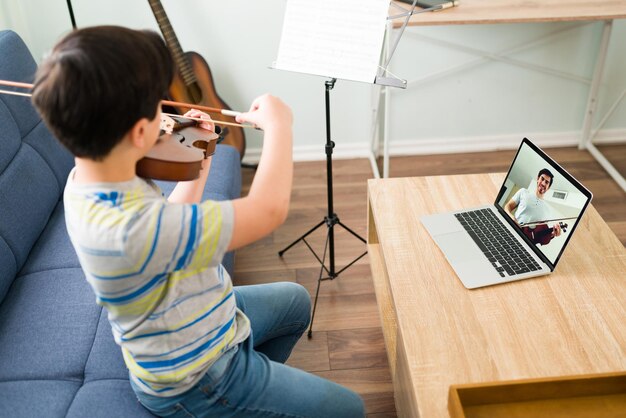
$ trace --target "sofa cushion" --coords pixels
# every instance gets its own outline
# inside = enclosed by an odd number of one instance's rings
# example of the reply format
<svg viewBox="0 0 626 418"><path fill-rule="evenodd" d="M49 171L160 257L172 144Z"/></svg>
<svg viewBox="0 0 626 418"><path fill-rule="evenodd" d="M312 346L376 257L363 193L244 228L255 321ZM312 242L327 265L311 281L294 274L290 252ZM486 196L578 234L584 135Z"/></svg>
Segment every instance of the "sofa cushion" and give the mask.
<svg viewBox="0 0 626 418"><path fill-rule="evenodd" d="M21 139L18 128L7 107L0 97L0 125L3 129L0 129L0 183L2 180L3 174L21 147ZM0 219L0 260L2 268L0 271L0 301L1 301L9 287L17 271L17 260L9 243L2 232L2 228L5 223L3 219L5 210L0 201L0 212L3 216ZM0 199L2 199L2 193L0 193Z"/></svg>
<svg viewBox="0 0 626 418"><path fill-rule="evenodd" d="M0 415L4 417L61 417L65 416L80 386L80 383L60 380L26 380L22 381L0 382Z"/></svg>
<svg viewBox="0 0 626 418"><path fill-rule="evenodd" d="M69 171L73 164L73 158L56 140L43 123L27 97L0 95L0 165L0 238L0 261L3 267L0 271L0 301L3 299L17 271L21 269L32 247L44 228L50 214L58 202ZM0 31L0 48L3 57L11 57L0 61L0 79L27 82L32 82L36 69L36 65L28 49L21 39L13 31Z"/></svg>
<svg viewBox="0 0 626 418"><path fill-rule="evenodd" d="M65 268L80 268L79 261L68 235L65 223L63 202L59 201L41 235L32 249L25 264L19 274L19 276L46 270L53 270Z"/></svg>
<svg viewBox="0 0 626 418"><path fill-rule="evenodd" d="M47 164L55 177L48 179L51 184L55 179L60 191L64 189L69 172L75 164L73 156L50 132L42 120L27 134L23 138L23 143L31 146Z"/></svg>
<svg viewBox="0 0 626 418"><path fill-rule="evenodd" d="M84 368L90 354L102 308L96 305L93 293L80 269L60 269L34 273L17 277L0 307L0 381L33 379L37 380L54 379L83 382Z"/></svg>
<svg viewBox="0 0 626 418"><path fill-rule="evenodd" d="M242 184L240 161L240 154L233 146L219 144L216 148L215 158L212 162L208 180L208 185L207 189L211 192L206 192L202 199L227 200L232 200L241 197L241 182ZM222 195L226 199L221 199Z"/></svg>
<svg viewBox="0 0 626 418"><path fill-rule="evenodd" d="M89 357L86 362L84 368L84 374L83 378L85 383L106 379L126 380L128 384L129 377L129 373L123 359L121 349L115 342L112 333L111 326L107 318L107 311L102 308L93 344Z"/></svg>
<svg viewBox="0 0 626 418"><path fill-rule="evenodd" d="M0 31L0 48L3 57L10 57L10 59L4 59L0 60L0 79L12 81L31 83L33 82L37 66L30 52L24 43L16 33L10 30ZM26 97L7 96L3 95L11 114L14 115L20 132L20 137L24 137L28 132L32 131L34 127L40 123L40 117L31 104L30 99ZM3 86L2 88L8 90L15 90L24 92L24 89L17 89Z"/></svg>
<svg viewBox="0 0 626 418"><path fill-rule="evenodd" d="M0 131L0 138L2 146L2 151L0 154L0 173L2 173L10 163L21 147L21 137L17 123L4 100L3 99L2 95L0 95L0 123L2 127Z"/></svg>
<svg viewBox="0 0 626 418"><path fill-rule="evenodd" d="M17 271L17 263L12 251L7 242L0 235L0 302L1 302L13 280Z"/></svg>
<svg viewBox="0 0 626 418"><path fill-rule="evenodd" d="M39 237L47 223L50 215L59 201L61 190L51 169L34 149L23 142L9 164L0 173L0 232L0 236L14 259L17 270L22 267L35 242ZM8 274L3 268L0 280L3 284L1 297L3 297L13 277ZM0 114L0 124L2 124L2 119ZM8 254L1 257L7 258Z"/></svg>

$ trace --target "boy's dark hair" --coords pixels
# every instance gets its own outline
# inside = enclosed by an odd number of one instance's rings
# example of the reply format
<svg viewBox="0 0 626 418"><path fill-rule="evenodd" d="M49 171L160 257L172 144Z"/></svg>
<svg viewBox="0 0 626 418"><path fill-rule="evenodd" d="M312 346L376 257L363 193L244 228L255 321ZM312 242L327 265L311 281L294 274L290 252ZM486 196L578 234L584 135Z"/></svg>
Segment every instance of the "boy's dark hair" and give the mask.
<svg viewBox="0 0 626 418"><path fill-rule="evenodd" d="M140 118L154 119L160 101L166 93L173 77L174 65L170 52L157 32L136 30L115 26L96 26L73 31L63 38L44 61L37 72L33 90L33 103L42 116L47 125L56 136L75 156L99 161L106 157Z"/></svg>
<svg viewBox="0 0 626 418"><path fill-rule="evenodd" d="M543 174L549 177L550 177L550 182L549 186L550 188L552 184L554 179L554 175L547 169L545 168L540 170L537 176L537 180Z"/></svg>

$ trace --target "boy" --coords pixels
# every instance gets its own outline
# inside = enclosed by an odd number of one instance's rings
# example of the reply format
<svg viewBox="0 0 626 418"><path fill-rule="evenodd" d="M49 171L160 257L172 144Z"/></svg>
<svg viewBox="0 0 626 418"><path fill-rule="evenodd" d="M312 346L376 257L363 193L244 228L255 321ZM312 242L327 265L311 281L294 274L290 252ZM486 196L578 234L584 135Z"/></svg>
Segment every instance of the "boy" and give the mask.
<svg viewBox="0 0 626 418"><path fill-rule="evenodd" d="M136 396L147 409L160 416L277 416L351 417L364 415L362 400L350 390L283 364L308 324L310 307L309 293L297 284L285 283L234 288L226 271L220 265L223 254L266 236L286 219L292 179L292 111L276 97L265 95L255 100L249 112L239 115L236 121L252 123L265 131L262 157L248 197L226 202L199 201L208 175L210 161L206 160L198 180L178 184L167 201L152 182L136 177L135 165L157 141L161 114L160 99L167 91L174 70L169 52L158 34L105 25L73 31L60 41L39 69L33 91L33 102L54 134L75 156L76 165L69 175L64 196L67 229L87 278L100 304L107 309L115 340L122 350ZM208 119L203 128L214 129L207 115L192 110L189 115Z"/></svg>

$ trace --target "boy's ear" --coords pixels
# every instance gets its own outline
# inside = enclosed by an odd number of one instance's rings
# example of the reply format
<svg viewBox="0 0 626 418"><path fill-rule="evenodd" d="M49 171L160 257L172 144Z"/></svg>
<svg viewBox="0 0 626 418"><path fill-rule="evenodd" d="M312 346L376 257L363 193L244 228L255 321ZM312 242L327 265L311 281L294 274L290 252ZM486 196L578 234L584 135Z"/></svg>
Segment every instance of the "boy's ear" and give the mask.
<svg viewBox="0 0 626 418"><path fill-rule="evenodd" d="M148 121L146 118L141 118L133 125L129 132L129 138L133 146L140 148L144 148L146 145L146 132Z"/></svg>

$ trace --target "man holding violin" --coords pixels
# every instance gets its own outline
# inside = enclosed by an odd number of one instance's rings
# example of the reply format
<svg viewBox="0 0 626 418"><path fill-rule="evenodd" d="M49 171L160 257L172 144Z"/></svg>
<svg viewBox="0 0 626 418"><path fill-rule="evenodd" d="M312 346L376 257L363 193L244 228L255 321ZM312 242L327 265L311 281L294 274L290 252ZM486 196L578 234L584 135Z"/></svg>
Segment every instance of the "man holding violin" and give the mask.
<svg viewBox="0 0 626 418"><path fill-rule="evenodd" d="M136 176L136 165L156 143L160 128L161 99L166 93L173 76L172 57L157 33L103 25L72 31L56 45L37 73L32 99L47 125L75 157L75 166L69 175L64 195L66 225L83 271L96 296L96 302L108 311L108 318L130 374L131 384L140 402L155 415L173 417L364 417L364 403L356 393L335 383L284 364L310 320L310 297L307 290L293 282L234 287L226 270L220 264L224 253L261 239L283 223L288 213L292 180L292 116L290 108L277 98L266 94L254 100L249 111L236 116L237 122L254 124L264 131L263 153L248 195L232 201L199 201L208 175L210 160L205 160L198 180L179 183L167 200L152 181ZM214 126L207 114L192 110L188 116L205 120L200 126L211 131Z"/></svg>
<svg viewBox="0 0 626 418"><path fill-rule="evenodd" d="M529 226L525 227L524 225L535 223L540 223L544 220L550 219L550 209L544 198L545 194L550 188L554 179L554 175L547 169L545 168L540 170L537 176L536 189L534 192L524 188L519 189L504 207L505 210L514 221L519 225L530 230L535 229L535 226ZM557 222L552 228L550 239L561 235L561 226Z"/></svg>

